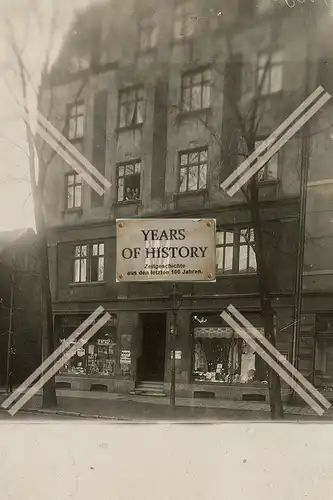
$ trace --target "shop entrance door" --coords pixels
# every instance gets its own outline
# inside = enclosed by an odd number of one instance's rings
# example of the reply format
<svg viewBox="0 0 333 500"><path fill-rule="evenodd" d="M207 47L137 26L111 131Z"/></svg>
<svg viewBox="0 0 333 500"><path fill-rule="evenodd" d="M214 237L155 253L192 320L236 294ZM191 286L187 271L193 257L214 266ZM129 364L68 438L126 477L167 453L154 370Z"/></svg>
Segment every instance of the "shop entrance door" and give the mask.
<svg viewBox="0 0 333 500"><path fill-rule="evenodd" d="M145 381L164 382L165 360L166 328L166 313L154 313L150 314L141 314L142 328L142 344L141 355L138 361L138 367L137 374L138 382Z"/></svg>

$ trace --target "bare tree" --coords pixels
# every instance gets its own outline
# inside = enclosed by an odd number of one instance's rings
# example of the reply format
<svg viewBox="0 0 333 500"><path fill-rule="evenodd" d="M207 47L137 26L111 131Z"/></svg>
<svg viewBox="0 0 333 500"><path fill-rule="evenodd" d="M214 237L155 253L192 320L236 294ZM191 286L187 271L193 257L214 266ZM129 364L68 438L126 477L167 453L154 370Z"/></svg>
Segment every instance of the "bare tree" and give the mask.
<svg viewBox="0 0 333 500"><path fill-rule="evenodd" d="M41 110L48 119L52 116L54 105L54 95L51 89L49 102L46 111L44 101L46 84L50 81L51 69L54 62L54 51L61 35L58 24L59 14L56 1L53 0L47 36L43 31L45 27L45 20L40 10L40 4L34 0L29 0L27 4L27 19L25 27L25 33L19 37L11 18L6 18L8 43L13 56L14 66L12 70L19 81L20 95L13 95L19 106L23 106L25 111L25 130L30 180L37 236L37 244L41 278L43 359L47 358L56 349L56 342L53 325L52 302L50 287L49 265L46 216L47 200L45 193L45 186L48 168L57 153L39 136L34 123L36 111ZM47 39L41 65L37 69L37 78L26 59L26 47L29 36L34 28L38 30L40 35ZM53 377L43 386L43 407L57 407L55 377ZM90 72L86 71L74 98L78 99L83 91L90 77ZM65 125L61 133L65 132Z"/></svg>

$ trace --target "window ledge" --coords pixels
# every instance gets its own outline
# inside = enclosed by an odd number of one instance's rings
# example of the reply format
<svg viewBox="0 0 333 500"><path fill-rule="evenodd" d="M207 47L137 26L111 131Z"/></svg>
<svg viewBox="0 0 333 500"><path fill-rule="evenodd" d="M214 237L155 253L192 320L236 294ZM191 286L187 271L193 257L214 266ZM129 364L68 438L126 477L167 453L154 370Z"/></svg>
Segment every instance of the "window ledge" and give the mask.
<svg viewBox="0 0 333 500"><path fill-rule="evenodd" d="M76 207L74 208L67 208L62 211L63 216L64 215L74 213L80 213L80 215L83 211L83 208L81 207Z"/></svg>
<svg viewBox="0 0 333 500"><path fill-rule="evenodd" d="M104 281L94 281L92 282L81 282L75 283L77 282L71 282L67 284L71 287L75 287L77 286L79 287L96 286L104 285L107 283Z"/></svg>
<svg viewBox="0 0 333 500"><path fill-rule="evenodd" d="M258 184L259 187L270 186L275 186L281 181L278 179L271 180L259 181Z"/></svg>
<svg viewBox="0 0 333 500"><path fill-rule="evenodd" d="M130 131L141 130L143 127L144 122L141 123L124 127L117 127L116 129L116 133L118 133L118 134L123 132Z"/></svg>
<svg viewBox="0 0 333 500"><path fill-rule="evenodd" d="M142 200L138 199L139 200L130 200L118 201L114 203L114 206L134 205L138 205L142 204Z"/></svg>
<svg viewBox="0 0 333 500"><path fill-rule="evenodd" d="M212 108L210 107L207 108L203 108L195 110L185 111L179 111L179 113L177 115L177 119L180 120L188 118L194 118L198 116L202 116L202 115L206 116L212 113Z"/></svg>
<svg viewBox="0 0 333 500"><path fill-rule="evenodd" d="M216 273L216 279L219 278L224 278L247 277L253 277L258 275L258 273L256 272L240 272L238 273L223 273L225 274L220 273Z"/></svg>
<svg viewBox="0 0 333 500"><path fill-rule="evenodd" d="M178 199L187 197L194 197L200 195L206 195L208 194L208 190L206 189L207 188L198 190L194 191L190 191L180 192L174 194L174 197Z"/></svg>

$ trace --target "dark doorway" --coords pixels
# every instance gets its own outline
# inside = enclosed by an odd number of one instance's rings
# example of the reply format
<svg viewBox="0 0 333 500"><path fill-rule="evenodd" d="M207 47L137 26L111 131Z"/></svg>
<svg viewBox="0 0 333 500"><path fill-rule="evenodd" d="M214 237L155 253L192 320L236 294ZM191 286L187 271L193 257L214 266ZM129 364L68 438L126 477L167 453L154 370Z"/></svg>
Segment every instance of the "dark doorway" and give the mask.
<svg viewBox="0 0 333 500"><path fill-rule="evenodd" d="M142 344L141 355L138 360L137 373L137 381L153 381L160 382L164 381L165 359L166 326L166 313L156 313L152 314L141 314L142 328Z"/></svg>

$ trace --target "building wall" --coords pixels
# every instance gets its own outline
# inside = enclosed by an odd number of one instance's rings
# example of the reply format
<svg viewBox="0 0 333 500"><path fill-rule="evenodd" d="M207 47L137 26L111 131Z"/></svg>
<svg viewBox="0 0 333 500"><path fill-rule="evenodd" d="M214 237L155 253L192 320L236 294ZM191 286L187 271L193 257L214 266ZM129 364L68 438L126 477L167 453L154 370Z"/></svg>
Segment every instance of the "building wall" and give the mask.
<svg viewBox="0 0 333 500"><path fill-rule="evenodd" d="M217 14L222 8L219 2L190 2L196 16L196 37L192 40L175 41L171 39L173 22L171 6L162 1L140 3L140 8L153 5L159 32L159 42L154 49L141 53L137 51L136 27L138 11L134 11L134 0L116 2L117 24L111 7L103 18L102 38L112 41L103 47L103 65L90 75L82 94L86 107L83 153L92 162L94 153L94 104L97 93L107 90L107 106L105 174L112 184L100 207L91 207L91 188L85 184L82 210L66 212L64 174L72 169L56 155L49 169L47 181L51 278L54 313L58 315L80 312L91 313L100 303L109 311L118 313L118 345L133 352L133 364L129 373L123 375L119 362L121 347L118 351L118 365L115 380L108 382L110 390L128 390L134 387L137 355L140 349L140 324L137 318L140 312L155 311L166 312L168 317L165 374L166 389L170 378L170 326L172 305L169 296L171 289L168 283L139 283L127 284L115 282L116 258L115 219L120 217L161 216L204 216L216 218L218 227L241 227L249 223L250 216L241 193L231 199L218 187L234 164L226 151L234 153L238 134L227 97L229 78L227 41L231 40L233 56L242 55L243 71L238 77L240 107L247 110L249 91L254 88L257 52L269 47L284 48L283 92L265 101L261 113L259 135L268 135L299 105L303 97L305 80L306 34L302 28L302 19L289 9L274 16L266 14L252 21L236 6L237 2L225 2L222 21ZM290 351L291 343L294 294L297 238L299 175L301 164L301 140L295 135L279 153L279 181L260 186L262 216L265 221L264 242L270 272L269 283L277 313L278 347ZM217 278L216 283L189 283L182 285L183 303L179 316L179 334L176 347L183 351L183 357L177 364L178 393L190 393L193 346L191 330L191 314L196 311L220 311L231 302L242 311L260 310L257 276L253 275L225 275ZM211 65L213 78L211 109L202 113L180 113L181 77L184 71ZM105 282L96 284L72 284L72 257L75 243L97 240L105 241ZM209 175L205 193L178 196L178 159L180 151L208 145ZM118 93L121 88L144 83L146 112L143 125L132 130L118 130ZM117 203L116 164L139 157L143 166L140 203ZM54 107L51 120L59 130L64 129L67 104L72 101L80 85L80 80L71 83L61 82L52 88ZM126 24L126 29L119 29L122 19ZM75 384L86 384L76 377Z"/></svg>

